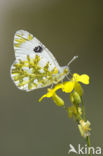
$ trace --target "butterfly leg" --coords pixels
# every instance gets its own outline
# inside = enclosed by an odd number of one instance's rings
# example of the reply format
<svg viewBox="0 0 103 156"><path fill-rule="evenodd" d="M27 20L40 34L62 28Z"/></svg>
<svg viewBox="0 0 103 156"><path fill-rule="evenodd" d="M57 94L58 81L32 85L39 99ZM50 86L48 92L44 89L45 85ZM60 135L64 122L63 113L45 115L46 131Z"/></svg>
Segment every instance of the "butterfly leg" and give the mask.
<svg viewBox="0 0 103 156"><path fill-rule="evenodd" d="M50 88L52 89L53 87L53 82Z"/></svg>
<svg viewBox="0 0 103 156"><path fill-rule="evenodd" d="M66 75L66 78L70 81L73 76L73 75L70 70L68 75Z"/></svg>

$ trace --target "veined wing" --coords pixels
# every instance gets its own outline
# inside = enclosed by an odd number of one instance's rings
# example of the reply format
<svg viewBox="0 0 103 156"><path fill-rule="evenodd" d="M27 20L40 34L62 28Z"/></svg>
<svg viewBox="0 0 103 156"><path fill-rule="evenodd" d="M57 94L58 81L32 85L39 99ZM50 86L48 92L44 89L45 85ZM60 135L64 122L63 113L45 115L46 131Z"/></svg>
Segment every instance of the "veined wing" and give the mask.
<svg viewBox="0 0 103 156"><path fill-rule="evenodd" d="M20 30L21 31L17 31L14 37L14 45L15 55L16 59L11 67L11 77L17 87L22 90L29 91L33 90L34 89L45 87L53 83L55 75L59 73L61 68L56 60L49 50L38 40L31 34L26 31Z"/></svg>

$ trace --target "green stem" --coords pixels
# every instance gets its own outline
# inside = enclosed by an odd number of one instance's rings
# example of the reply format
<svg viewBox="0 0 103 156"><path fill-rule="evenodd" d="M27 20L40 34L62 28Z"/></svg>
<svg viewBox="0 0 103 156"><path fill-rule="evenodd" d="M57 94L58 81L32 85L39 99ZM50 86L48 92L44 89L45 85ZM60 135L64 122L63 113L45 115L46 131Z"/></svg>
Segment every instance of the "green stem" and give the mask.
<svg viewBox="0 0 103 156"><path fill-rule="evenodd" d="M83 114L83 119L85 122L85 109L83 99L81 96L81 101Z"/></svg>
<svg viewBox="0 0 103 156"><path fill-rule="evenodd" d="M90 147L90 137L88 136L87 135L86 139L88 147ZM92 156L91 151L89 155L90 156Z"/></svg>
<svg viewBox="0 0 103 156"><path fill-rule="evenodd" d="M88 135L86 138L88 144L87 144L89 148L90 146L90 137Z"/></svg>
<svg viewBox="0 0 103 156"><path fill-rule="evenodd" d="M83 99L81 96L82 109L83 113L83 119L85 122L85 109ZM88 136L87 135L86 140L88 147L90 147L90 137ZM92 156L91 152L89 155L90 156Z"/></svg>

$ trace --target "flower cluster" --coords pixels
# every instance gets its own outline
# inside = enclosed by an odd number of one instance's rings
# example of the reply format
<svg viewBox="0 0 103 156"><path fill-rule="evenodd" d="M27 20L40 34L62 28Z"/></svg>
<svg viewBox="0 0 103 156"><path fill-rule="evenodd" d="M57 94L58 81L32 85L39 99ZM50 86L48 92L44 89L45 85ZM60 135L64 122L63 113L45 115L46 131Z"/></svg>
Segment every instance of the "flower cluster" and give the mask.
<svg viewBox="0 0 103 156"><path fill-rule="evenodd" d="M76 73L74 73L72 78L71 79L71 80L61 83L58 84L53 88L52 89L48 88L47 93L42 96L39 100L40 103L42 99L47 98L52 98L54 102L55 102L57 106L65 108L68 113L68 115L71 119L72 116L76 122L77 120L79 130L81 134L84 138L90 135L90 132L88 131L92 130L90 128L90 123L89 121L85 122L85 120L82 116L85 112L83 110L83 106L82 109L80 105L82 102L83 89L80 83L82 83L86 85L90 84L89 83L89 76L85 74L80 75ZM56 91L59 90L60 88L63 92L71 94L70 95L70 100L72 104L71 106L67 107L65 106L64 101L62 98L57 95Z"/></svg>
<svg viewBox="0 0 103 156"><path fill-rule="evenodd" d="M51 98L51 97L55 99L54 96L55 98L56 92L57 90L62 89L63 92L68 93L72 93L70 94L71 96L71 101L75 103L78 99L80 95L81 97L83 93L83 90L79 82L83 83L84 84L89 84L89 76L85 74L80 75L76 73L75 74L74 72L73 77L70 81L68 81L61 83L57 84L54 88L51 89L49 88L47 93L40 98L39 101L40 102L43 98L48 97L46 98ZM63 106L65 104L60 104L59 102L59 106ZM77 93L79 96L76 96Z"/></svg>

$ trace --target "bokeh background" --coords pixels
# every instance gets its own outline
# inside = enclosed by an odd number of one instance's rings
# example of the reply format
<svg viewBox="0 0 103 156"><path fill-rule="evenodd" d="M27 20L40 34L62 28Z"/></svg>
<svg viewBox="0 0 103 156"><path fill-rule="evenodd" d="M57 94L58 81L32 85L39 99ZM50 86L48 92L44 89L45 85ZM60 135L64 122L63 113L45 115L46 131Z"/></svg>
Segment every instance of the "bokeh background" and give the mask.
<svg viewBox="0 0 103 156"><path fill-rule="evenodd" d="M0 91L0 155L5 156L32 156L36 155L49 156L67 156L70 143L77 147L77 143L83 145L85 144L79 133L78 129L73 120L69 120L67 114L62 109L57 107L51 100L45 99L41 104L37 100L46 92L46 88L26 93L17 89L12 82L10 78L10 67L14 60L13 40L14 34L17 30L22 29L27 30L33 34L50 49L61 65L66 65L74 55L78 55L79 59L72 63L70 67L72 73L76 72L81 74L85 73L90 76L91 82L89 86L84 86L86 111L86 118L91 121L92 125L92 136L91 134L92 145L97 146L103 146L103 75L103 0L85 0L87 1L79 0L31 0L27 1L23 0L1 0L0 3ZM63 95L59 94L64 98L66 103L70 104L68 95Z"/></svg>

